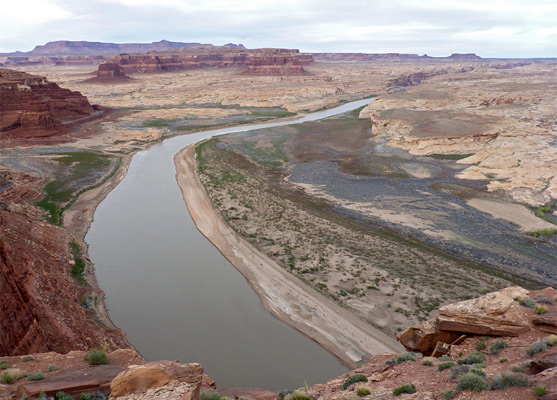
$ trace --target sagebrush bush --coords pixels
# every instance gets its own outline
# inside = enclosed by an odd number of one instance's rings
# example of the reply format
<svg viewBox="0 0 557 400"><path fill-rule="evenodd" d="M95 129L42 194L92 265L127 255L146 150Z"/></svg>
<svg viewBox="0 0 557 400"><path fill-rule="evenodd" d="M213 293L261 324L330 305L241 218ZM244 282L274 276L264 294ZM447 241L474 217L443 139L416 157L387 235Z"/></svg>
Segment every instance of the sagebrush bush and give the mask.
<svg viewBox="0 0 557 400"><path fill-rule="evenodd" d="M474 352L468 356L464 359L458 360L458 364L472 365L473 364L480 364L484 362L486 358L486 356L482 353L478 352Z"/></svg>
<svg viewBox="0 0 557 400"><path fill-rule="evenodd" d="M441 394L444 400L452 400L455 395L454 391L450 390Z"/></svg>
<svg viewBox="0 0 557 400"><path fill-rule="evenodd" d="M482 338L476 345L475 347L477 351L485 350L486 346L486 344L487 338Z"/></svg>
<svg viewBox="0 0 557 400"><path fill-rule="evenodd" d="M355 387L355 391L357 395L361 397L371 394L371 389L369 386L363 385L356 385Z"/></svg>
<svg viewBox="0 0 557 400"><path fill-rule="evenodd" d="M1 360L0 363L0 369L4 370L10 368L10 367L9 363L5 360Z"/></svg>
<svg viewBox="0 0 557 400"><path fill-rule="evenodd" d="M500 389L504 389L510 387L525 387L529 385L529 382L527 377L523 375L515 374L511 372L504 372L506 373L496 375L491 378L490 383L490 389L495 390Z"/></svg>
<svg viewBox="0 0 557 400"><path fill-rule="evenodd" d="M59 370L59 367L55 364L49 364L48 367L48 372L53 372Z"/></svg>
<svg viewBox="0 0 557 400"><path fill-rule="evenodd" d="M22 371L16 368L9 368L4 371L0 376L0 383L7 384L11 384L21 378L23 374Z"/></svg>
<svg viewBox="0 0 557 400"><path fill-rule="evenodd" d="M515 364L511 366L511 371L519 373L527 373L527 371L524 365L522 364Z"/></svg>
<svg viewBox="0 0 557 400"><path fill-rule="evenodd" d="M350 376L343 382L342 386L342 390L346 390L351 384L358 382L368 382L368 378L364 375L360 374L357 374Z"/></svg>
<svg viewBox="0 0 557 400"><path fill-rule="evenodd" d="M109 360L108 361L108 356L104 350L93 349L93 350L88 351L84 358L84 360L88 362L91 365L104 365L108 364Z"/></svg>
<svg viewBox="0 0 557 400"><path fill-rule="evenodd" d="M386 361L386 364L390 365L399 364L408 361L416 361L416 356L415 354L410 352L406 352L401 354L396 357Z"/></svg>
<svg viewBox="0 0 557 400"><path fill-rule="evenodd" d="M547 389L543 386L537 386L533 388L533 392L537 397L541 397L546 395L547 393Z"/></svg>
<svg viewBox="0 0 557 400"><path fill-rule="evenodd" d="M422 363L422 365L427 366L432 366L433 364L434 363L430 360L424 360Z"/></svg>
<svg viewBox="0 0 557 400"><path fill-rule="evenodd" d="M295 390L290 394L288 394L285 398L285 400L314 400L312 399L314 398L305 392L299 390Z"/></svg>
<svg viewBox="0 0 557 400"><path fill-rule="evenodd" d="M200 400L219 400L223 399L223 396L218 393L219 392L213 391L202 391L200 396Z"/></svg>
<svg viewBox="0 0 557 400"><path fill-rule="evenodd" d="M35 360L33 356L29 355L26 355L22 357L22 361L25 362L33 361Z"/></svg>
<svg viewBox="0 0 557 400"><path fill-rule="evenodd" d="M545 314L549 311L548 310L545 306L541 306L537 305L534 310L536 314L541 315Z"/></svg>
<svg viewBox="0 0 557 400"><path fill-rule="evenodd" d="M494 341L492 345L490 346L489 350L490 354L497 354L503 349L507 347L508 345L506 341L502 339L497 339L499 340Z"/></svg>
<svg viewBox="0 0 557 400"><path fill-rule="evenodd" d="M463 374L470 372L470 367L466 365L455 365L450 368L451 376L450 374L451 379L454 379Z"/></svg>
<svg viewBox="0 0 557 400"><path fill-rule="evenodd" d="M72 396L69 394L62 391L60 391L56 393L56 400L74 400L73 396Z"/></svg>
<svg viewBox="0 0 557 400"><path fill-rule="evenodd" d="M43 380L45 378L43 373L34 373L27 376L27 380L32 381L39 380Z"/></svg>
<svg viewBox="0 0 557 400"><path fill-rule="evenodd" d="M536 354L547 350L548 347L546 343L545 344L543 340L539 340L535 342L526 350L526 355L530 357L534 356Z"/></svg>
<svg viewBox="0 0 557 400"><path fill-rule="evenodd" d="M461 376L458 382L457 386L457 390L461 391L464 390L473 390L479 392L488 388L488 384L485 379L474 373L470 372Z"/></svg>
<svg viewBox="0 0 557 400"><path fill-rule="evenodd" d="M396 396L406 393L411 394L416 393L416 388L414 384L405 384L407 385L403 385L393 390L393 395Z"/></svg>
<svg viewBox="0 0 557 400"><path fill-rule="evenodd" d="M438 364L437 369L439 371L443 371L446 369L448 369L456 365L454 362L450 361L446 362L445 362Z"/></svg>
<svg viewBox="0 0 557 400"><path fill-rule="evenodd" d="M557 344L557 335L553 334L550 335L543 339L543 342L548 346L552 347Z"/></svg>

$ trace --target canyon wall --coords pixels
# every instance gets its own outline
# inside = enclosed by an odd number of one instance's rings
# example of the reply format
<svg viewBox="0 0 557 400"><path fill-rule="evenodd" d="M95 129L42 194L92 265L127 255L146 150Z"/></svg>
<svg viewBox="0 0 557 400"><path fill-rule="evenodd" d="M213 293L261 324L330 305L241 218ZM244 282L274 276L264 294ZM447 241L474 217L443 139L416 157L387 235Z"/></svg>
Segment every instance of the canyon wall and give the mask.
<svg viewBox="0 0 557 400"><path fill-rule="evenodd" d="M75 121L97 114L98 112L81 93L62 88L55 83L49 82L46 78L8 69L0 69L0 108L2 115L0 122L0 138L5 139L43 137L61 134L67 132L67 125Z"/></svg>

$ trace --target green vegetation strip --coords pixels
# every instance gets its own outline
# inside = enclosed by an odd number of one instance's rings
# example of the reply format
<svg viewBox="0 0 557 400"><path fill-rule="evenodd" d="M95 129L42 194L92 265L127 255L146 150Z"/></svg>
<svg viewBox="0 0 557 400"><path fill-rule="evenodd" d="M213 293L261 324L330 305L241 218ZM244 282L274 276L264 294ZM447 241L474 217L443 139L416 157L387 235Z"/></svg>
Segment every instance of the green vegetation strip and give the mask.
<svg viewBox="0 0 557 400"><path fill-rule="evenodd" d="M109 179L116 173L121 164L122 159L118 157L113 170L97 183L75 192L71 189L71 184L79 180L88 178L95 169L105 168L110 164L110 160L114 156L90 152L77 152L73 153L61 153L62 157L56 159L65 172L69 170L69 174L60 173L58 178L48 183L44 186L45 197L35 204L48 212L47 221L56 225L63 225L63 212L73 205L82 194L105 183ZM63 207L59 206L65 203Z"/></svg>

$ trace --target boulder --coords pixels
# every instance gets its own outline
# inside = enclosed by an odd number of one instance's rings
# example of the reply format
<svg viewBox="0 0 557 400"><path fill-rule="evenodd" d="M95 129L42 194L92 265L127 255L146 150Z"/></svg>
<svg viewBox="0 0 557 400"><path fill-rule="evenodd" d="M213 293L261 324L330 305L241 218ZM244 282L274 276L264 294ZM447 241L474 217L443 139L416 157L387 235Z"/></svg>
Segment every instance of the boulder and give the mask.
<svg viewBox="0 0 557 400"><path fill-rule="evenodd" d="M537 360L531 361L531 372L538 373L549 369L553 369L557 368L557 353L552 353L554 354L549 354Z"/></svg>
<svg viewBox="0 0 557 400"><path fill-rule="evenodd" d="M159 361L145 364L141 366L131 366L114 378L110 385L111 392L110 393L111 397L117 397L143 393L150 389L161 387L166 385L173 381L188 384L189 396L192 400L199 399L203 372L203 367L199 364L181 364L176 361Z"/></svg>
<svg viewBox="0 0 557 400"><path fill-rule="evenodd" d="M439 311L438 322L438 330L496 336L517 336L527 331L531 328L528 309L519 305L513 298L520 297L527 297L529 292L525 289L518 287L509 287L496 292L489 293L481 297L441 307Z"/></svg>
<svg viewBox="0 0 557 400"><path fill-rule="evenodd" d="M456 332L440 331L438 325L438 318L434 318L427 321L422 322L398 334L397 333L397 338L404 346L407 350L417 352L428 354L432 352L436 346L438 342L450 343L459 338L460 334Z"/></svg>

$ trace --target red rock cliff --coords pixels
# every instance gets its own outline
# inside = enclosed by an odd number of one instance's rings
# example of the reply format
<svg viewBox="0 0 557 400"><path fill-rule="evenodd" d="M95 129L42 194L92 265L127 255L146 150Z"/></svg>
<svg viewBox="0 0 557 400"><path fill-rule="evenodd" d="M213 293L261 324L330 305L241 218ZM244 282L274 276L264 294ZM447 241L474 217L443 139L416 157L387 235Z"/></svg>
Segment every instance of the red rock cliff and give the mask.
<svg viewBox="0 0 557 400"><path fill-rule="evenodd" d="M0 69L0 137L9 139L18 138L31 138L58 135L67 132L65 125L96 114L98 113L81 93L61 88L55 83L48 82L46 78L8 69Z"/></svg>

